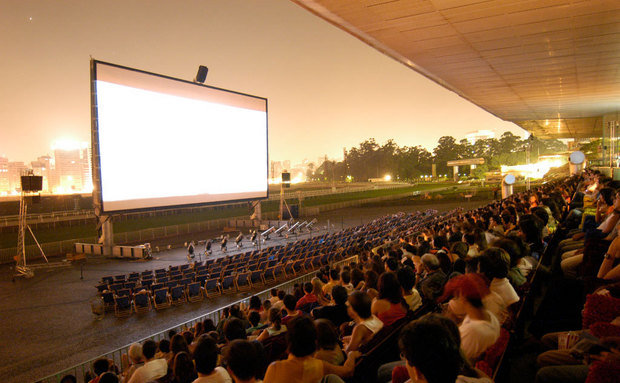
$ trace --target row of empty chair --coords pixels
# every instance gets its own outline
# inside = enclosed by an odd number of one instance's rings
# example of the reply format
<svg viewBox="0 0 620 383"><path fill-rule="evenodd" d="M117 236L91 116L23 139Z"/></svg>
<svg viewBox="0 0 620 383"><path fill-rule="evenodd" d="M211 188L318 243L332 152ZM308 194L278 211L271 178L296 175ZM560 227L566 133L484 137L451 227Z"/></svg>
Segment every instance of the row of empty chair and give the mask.
<svg viewBox="0 0 620 383"><path fill-rule="evenodd" d="M268 248L262 251L253 251L205 261L134 273L104 277L97 286L106 311L114 311L117 316L123 316L155 309L161 309L184 303L201 301L206 297L217 296L227 292L248 291L259 287L282 282L296 276L306 274L321 267L350 255L350 251L364 247L369 248L379 245L385 240L406 231L413 231L444 217L427 213L387 216L364 225L287 244Z"/></svg>

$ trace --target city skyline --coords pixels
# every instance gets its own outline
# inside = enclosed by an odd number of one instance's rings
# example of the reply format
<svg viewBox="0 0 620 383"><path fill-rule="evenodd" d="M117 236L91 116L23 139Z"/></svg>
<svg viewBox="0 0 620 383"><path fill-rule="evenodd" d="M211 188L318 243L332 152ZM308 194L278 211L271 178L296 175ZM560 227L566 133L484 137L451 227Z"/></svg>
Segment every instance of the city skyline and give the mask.
<svg viewBox="0 0 620 383"><path fill-rule="evenodd" d="M153 3L138 0L134 2L112 1L45 3L29 0L18 1L11 0L0 3L0 24L12 32L0 35L0 39L6 58L0 65L3 86L0 90L1 151L9 157L25 161L47 151L49 142L57 136L80 141L90 140L89 59L93 58L191 81L200 64L210 67L205 84L264 97L269 100L269 145L271 158L286 158L296 162L322 154L335 158L340 156L343 147L351 147L372 136L380 143L392 138L404 145L431 148L442 135L460 136L472 130L488 129L500 134L507 129L521 136L526 133L513 124L501 120L377 51L291 2L266 0L254 2L235 0L217 2L190 1L184 7L168 2Z"/></svg>
<svg viewBox="0 0 620 383"><path fill-rule="evenodd" d="M89 193L93 191L92 174L91 149L89 144L85 142L77 143L64 141L60 143L54 143L52 152L40 155L28 161L13 161L4 155L0 156L0 196L17 195L21 189L21 175L27 170L31 170L33 174L43 177L42 188L41 192L45 194L58 194Z"/></svg>
<svg viewBox="0 0 620 383"><path fill-rule="evenodd" d="M20 184L20 176L23 170L32 170L34 174L43 176L43 192L52 194L83 193L91 193L93 188L92 175L91 143L84 141L80 142L61 138L53 140L49 146L50 151L39 155L35 159L17 160L9 157L4 154L0 154L0 196L13 195L19 194ZM294 161L290 159L269 158L269 183L278 183L283 170L290 172L293 182L303 182L307 180L308 169L312 171L318 169L324 161L341 161L344 157L344 152L350 148L344 147L340 156L330 157L326 154L317 155L311 159L305 158L299 161ZM471 143L480 138L494 138L494 132L486 130L469 131L461 137Z"/></svg>

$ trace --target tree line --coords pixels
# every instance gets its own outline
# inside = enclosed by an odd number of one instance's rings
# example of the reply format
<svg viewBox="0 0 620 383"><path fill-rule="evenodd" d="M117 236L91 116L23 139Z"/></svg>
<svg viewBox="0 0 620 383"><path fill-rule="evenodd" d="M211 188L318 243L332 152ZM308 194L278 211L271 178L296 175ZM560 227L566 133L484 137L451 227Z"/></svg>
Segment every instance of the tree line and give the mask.
<svg viewBox="0 0 620 383"><path fill-rule="evenodd" d="M500 169L500 165L517 165L526 163L526 152L530 150L532 162L535 162L538 156L567 150L566 145L557 140L543 140L531 136L525 140L509 132L504 132L500 138L479 139L472 144L464 138L458 142L452 136L442 136L432 152L420 146L400 146L390 139L381 145L373 138L365 140L356 147L346 150L343 161L326 161L319 167L309 166L307 175L309 179L323 181L366 181L372 178L381 178L388 174L394 179L405 181L418 179L422 176L432 174L432 165L435 164L437 177L445 175L451 176L452 168L447 166L448 161L460 159L484 158L486 164L477 166L472 175L468 165L459 169L460 173L482 178L486 172Z"/></svg>

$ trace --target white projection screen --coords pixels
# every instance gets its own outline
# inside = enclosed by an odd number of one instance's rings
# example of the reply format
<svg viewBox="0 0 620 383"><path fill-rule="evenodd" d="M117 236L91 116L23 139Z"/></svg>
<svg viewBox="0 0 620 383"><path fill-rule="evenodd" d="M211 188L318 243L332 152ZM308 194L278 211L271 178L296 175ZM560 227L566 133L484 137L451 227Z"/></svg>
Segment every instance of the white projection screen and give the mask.
<svg viewBox="0 0 620 383"><path fill-rule="evenodd" d="M267 198L268 184L267 99L216 88L94 60L91 64L93 130L93 172L103 213Z"/></svg>

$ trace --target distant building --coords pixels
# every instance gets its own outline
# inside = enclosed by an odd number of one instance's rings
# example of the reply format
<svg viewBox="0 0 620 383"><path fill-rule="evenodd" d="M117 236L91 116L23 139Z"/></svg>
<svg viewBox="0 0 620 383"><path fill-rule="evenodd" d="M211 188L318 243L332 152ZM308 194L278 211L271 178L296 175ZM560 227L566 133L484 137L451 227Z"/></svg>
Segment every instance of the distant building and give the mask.
<svg viewBox="0 0 620 383"><path fill-rule="evenodd" d="M9 193L10 189L9 178L9 163L8 158L2 157L0 157L0 194Z"/></svg>
<svg viewBox="0 0 620 383"><path fill-rule="evenodd" d="M92 190L92 176L90 162L89 147L73 148L65 148L67 149L58 148L54 149L54 167L51 187L52 191L59 193L74 193Z"/></svg>
<svg viewBox="0 0 620 383"><path fill-rule="evenodd" d="M495 138L495 134L493 131L489 130L477 130L479 131L472 132L465 135L465 139L471 144L475 144L476 141L484 139L490 139Z"/></svg>
<svg viewBox="0 0 620 383"><path fill-rule="evenodd" d="M20 192L21 190L21 175L23 171L27 169L27 167L24 162L8 162L9 188L9 193Z"/></svg>
<svg viewBox="0 0 620 383"><path fill-rule="evenodd" d="M271 165L269 178L272 179L279 179L283 170L282 162L280 161L271 161Z"/></svg>
<svg viewBox="0 0 620 383"><path fill-rule="evenodd" d="M31 167L35 175L41 176L43 177L42 188L42 192L48 192L53 189L49 186L53 183L52 174L53 160L51 156L47 155L38 157L36 161L31 161Z"/></svg>

